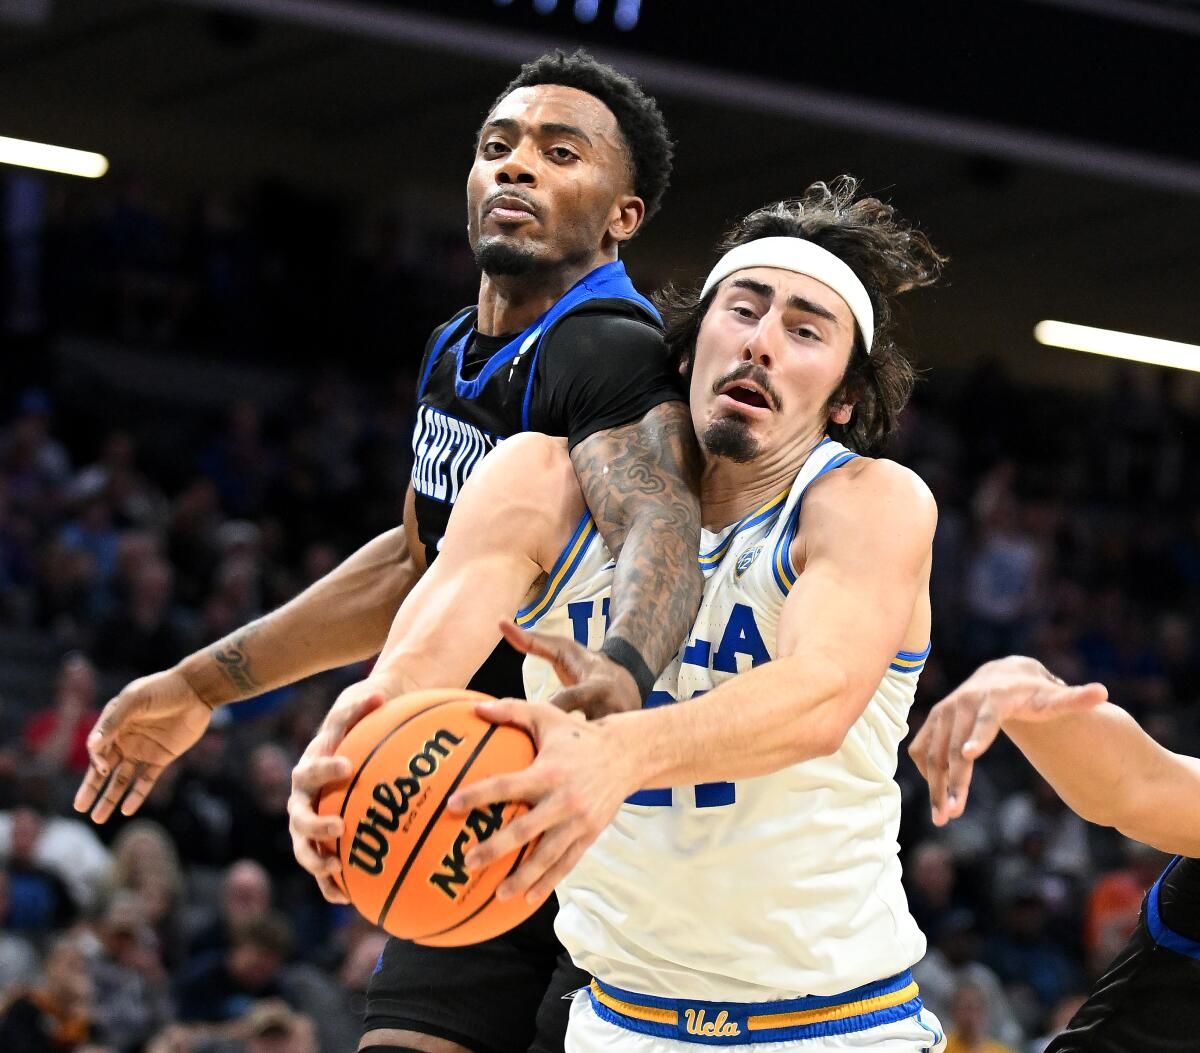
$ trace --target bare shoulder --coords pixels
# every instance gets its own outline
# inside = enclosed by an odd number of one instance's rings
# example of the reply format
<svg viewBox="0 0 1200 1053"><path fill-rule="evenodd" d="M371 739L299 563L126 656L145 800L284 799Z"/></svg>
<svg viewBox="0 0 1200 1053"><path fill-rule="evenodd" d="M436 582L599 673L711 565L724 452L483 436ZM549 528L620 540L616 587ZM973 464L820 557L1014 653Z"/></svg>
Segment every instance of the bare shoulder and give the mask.
<svg viewBox="0 0 1200 1053"><path fill-rule="evenodd" d="M483 494L490 500L513 506L544 505L553 500L560 500L565 490L573 484L574 474L565 439L527 431L506 439L487 455L470 477L464 487L463 496L478 501Z"/></svg>
<svg viewBox="0 0 1200 1053"><path fill-rule="evenodd" d="M583 514L584 503L564 439L533 433L522 433L506 440L489 453L468 479L452 513L443 546L462 546L479 554L490 552L522 552L543 568L547 560L553 561Z"/></svg>
<svg viewBox="0 0 1200 1053"><path fill-rule="evenodd" d="M903 524L902 533L916 543L929 545L938 520L936 502L930 489L916 473L894 461L882 458L859 457L840 468L828 473L813 483L804 497L800 522L801 532L809 537L828 534L839 537L844 531L861 541L875 535L895 534L898 525Z"/></svg>

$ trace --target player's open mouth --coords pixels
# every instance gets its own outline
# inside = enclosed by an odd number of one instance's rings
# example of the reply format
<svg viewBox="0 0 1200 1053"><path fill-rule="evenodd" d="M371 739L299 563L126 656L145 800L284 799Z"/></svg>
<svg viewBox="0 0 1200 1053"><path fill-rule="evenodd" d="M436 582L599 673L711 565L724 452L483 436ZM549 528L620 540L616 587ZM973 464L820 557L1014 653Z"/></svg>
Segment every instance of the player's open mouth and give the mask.
<svg viewBox="0 0 1200 1053"><path fill-rule="evenodd" d="M720 395L740 405L758 409L772 409L770 402L762 391L755 386L744 382L737 382L727 386L721 390Z"/></svg>

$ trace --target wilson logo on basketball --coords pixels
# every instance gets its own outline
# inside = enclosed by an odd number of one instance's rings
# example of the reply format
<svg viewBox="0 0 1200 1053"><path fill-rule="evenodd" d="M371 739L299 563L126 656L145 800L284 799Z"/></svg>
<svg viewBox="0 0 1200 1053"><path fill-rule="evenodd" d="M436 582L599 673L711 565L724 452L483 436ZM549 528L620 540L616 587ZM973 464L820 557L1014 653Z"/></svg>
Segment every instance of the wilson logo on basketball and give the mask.
<svg viewBox="0 0 1200 1053"><path fill-rule="evenodd" d="M429 883L434 885L450 899L456 899L462 886L469 880L464 861L465 852L472 839L481 844L503 826L503 813L508 802L493 803L485 809L477 808L467 815L463 830L457 835L451 852L443 857L442 864L446 869L429 875Z"/></svg>
<svg viewBox="0 0 1200 1053"><path fill-rule="evenodd" d="M420 793L422 780L434 774L437 770L441 759L447 758L463 740L446 729L439 729L407 763L408 775L376 784L372 791L372 799L378 807L371 806L357 826L348 859L350 865L372 875L380 874L389 848L388 836L399 828L401 817L408 812L410 801Z"/></svg>

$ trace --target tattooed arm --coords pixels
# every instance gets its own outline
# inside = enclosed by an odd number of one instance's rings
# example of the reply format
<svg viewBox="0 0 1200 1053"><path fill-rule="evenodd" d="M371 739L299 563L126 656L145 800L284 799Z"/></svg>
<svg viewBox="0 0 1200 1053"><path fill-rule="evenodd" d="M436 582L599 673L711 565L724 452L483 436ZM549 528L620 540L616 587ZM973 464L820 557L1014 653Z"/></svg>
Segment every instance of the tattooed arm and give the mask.
<svg viewBox="0 0 1200 1053"><path fill-rule="evenodd" d="M703 582L697 561L700 533L699 481L701 464L687 403L672 401L656 405L639 422L595 433L574 447L570 455L585 499L610 552L617 560L603 653L632 674L627 678L614 676L611 667L596 667L590 678L566 690L554 701L563 708L583 708L591 715L637 707L657 675L668 664L689 631L699 606Z"/></svg>
<svg viewBox="0 0 1200 1053"><path fill-rule="evenodd" d="M75 798L76 809L87 812L95 803L94 820L105 821L132 781L133 787L121 808L126 815L135 811L164 768L202 737L215 707L247 698L331 668L371 657L382 649L395 613L424 568L419 551L414 559L403 526L379 535L284 606L182 660L176 667L133 681L106 705L88 740L91 764Z"/></svg>

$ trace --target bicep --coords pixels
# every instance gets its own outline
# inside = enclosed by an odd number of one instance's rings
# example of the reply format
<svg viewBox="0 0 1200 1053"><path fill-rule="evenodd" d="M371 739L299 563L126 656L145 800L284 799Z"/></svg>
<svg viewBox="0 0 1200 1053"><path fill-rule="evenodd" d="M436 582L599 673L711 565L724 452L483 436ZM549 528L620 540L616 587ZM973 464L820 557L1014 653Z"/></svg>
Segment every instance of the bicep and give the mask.
<svg viewBox="0 0 1200 1053"><path fill-rule="evenodd" d="M498 642L500 619L513 616L541 571L540 559L551 534L562 533L561 513L550 513L564 505L558 492L570 473L560 445L540 436L529 436L491 453L466 484L450 518L438 555L416 584L396 615L377 669L382 678L397 677L407 690L430 686L458 686L466 683ZM527 482L514 487L514 478Z"/></svg>
<svg viewBox="0 0 1200 1053"><path fill-rule="evenodd" d="M904 485L867 489L865 496L848 493L845 500L831 500L827 493L803 510L802 532L806 536L804 566L782 607L778 636L780 657L808 654L830 663L845 680L847 696L865 705L903 644L928 583L935 514L930 496L915 488L906 494Z"/></svg>

